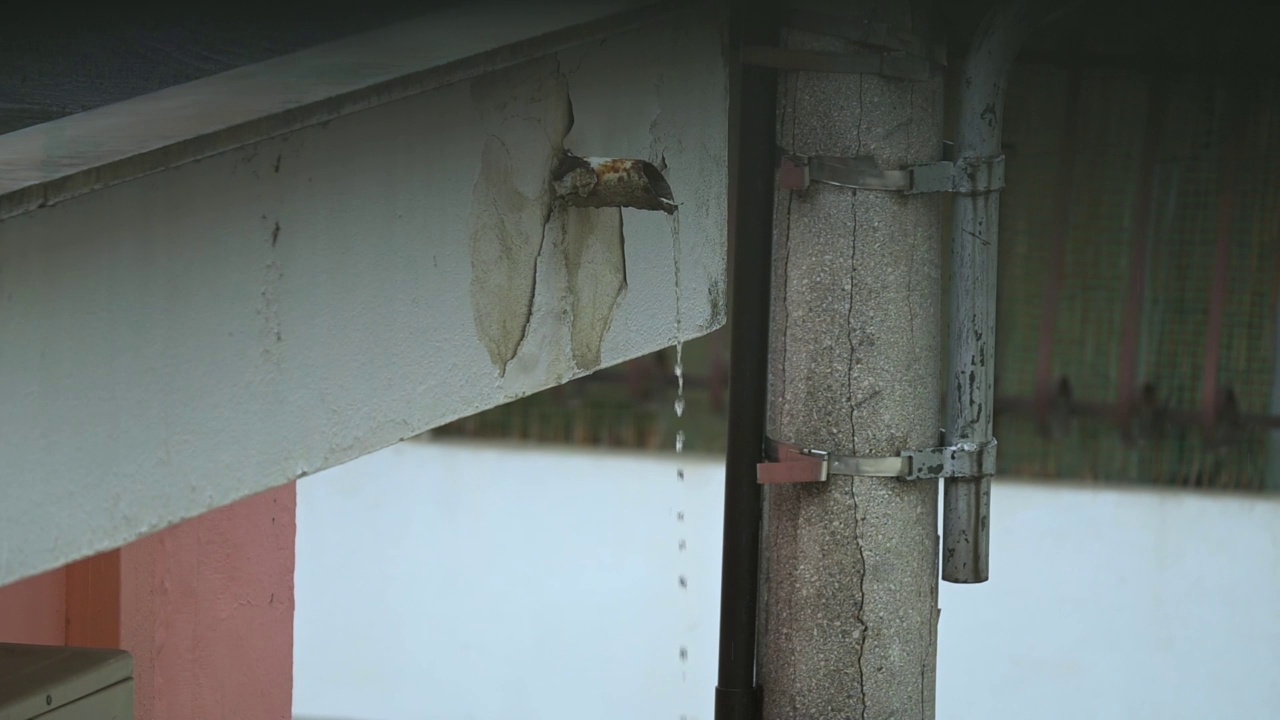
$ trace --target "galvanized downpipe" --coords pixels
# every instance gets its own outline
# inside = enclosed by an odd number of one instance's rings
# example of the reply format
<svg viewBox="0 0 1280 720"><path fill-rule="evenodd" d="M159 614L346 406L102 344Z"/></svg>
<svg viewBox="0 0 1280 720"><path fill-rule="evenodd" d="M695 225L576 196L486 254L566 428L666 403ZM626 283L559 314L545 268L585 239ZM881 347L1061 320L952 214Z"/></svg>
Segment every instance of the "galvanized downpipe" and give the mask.
<svg viewBox="0 0 1280 720"><path fill-rule="evenodd" d="M980 447L994 442L993 428L998 232L1000 191L993 190L978 194L956 194L954 203L951 258L949 371L947 399L948 445L969 444ZM992 161L1002 156L1001 127L1009 71L1020 48L1044 12L1034 1L1010 0L993 7L978 29L965 59L960 83L955 152L957 161ZM982 583L989 578L990 475L947 479L944 483L942 550L942 580L954 583Z"/></svg>

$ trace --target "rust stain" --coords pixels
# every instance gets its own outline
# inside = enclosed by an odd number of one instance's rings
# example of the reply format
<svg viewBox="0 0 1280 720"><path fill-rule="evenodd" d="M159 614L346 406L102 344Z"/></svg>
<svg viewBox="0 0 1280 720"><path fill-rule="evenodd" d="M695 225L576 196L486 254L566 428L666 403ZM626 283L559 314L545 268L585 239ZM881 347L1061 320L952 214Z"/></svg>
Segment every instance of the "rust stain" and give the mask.
<svg viewBox="0 0 1280 720"><path fill-rule="evenodd" d="M558 196L569 206L593 208L614 207L656 211L673 214L677 208L671 188L661 171L653 164L645 160L630 158L584 158L565 151L552 173L553 185Z"/></svg>

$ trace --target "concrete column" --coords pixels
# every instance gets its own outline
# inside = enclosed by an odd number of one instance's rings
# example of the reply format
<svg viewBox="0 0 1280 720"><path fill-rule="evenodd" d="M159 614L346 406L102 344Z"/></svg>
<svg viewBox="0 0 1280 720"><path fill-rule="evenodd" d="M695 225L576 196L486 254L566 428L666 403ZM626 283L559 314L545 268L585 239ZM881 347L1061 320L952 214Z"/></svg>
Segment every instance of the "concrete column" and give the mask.
<svg viewBox="0 0 1280 720"><path fill-rule="evenodd" d="M768 434L771 438L843 454L882 456L936 445L941 424L939 374L942 331L940 317L941 196L913 196L816 184L801 193L780 189L777 198ZM937 484L834 476L826 484L770 486L766 492L761 670L766 720L814 718L933 718L934 712L938 575ZM787 72L782 81L780 144L793 152L810 155L873 156L884 170L941 159L944 86L940 70L927 81L888 79L875 75ZM838 52L866 50L845 40L787 29L783 39L787 47ZM922 33L905 2L878 2L874 19L910 33ZM852 20L873 19L867 3L820 8L847 13Z"/></svg>

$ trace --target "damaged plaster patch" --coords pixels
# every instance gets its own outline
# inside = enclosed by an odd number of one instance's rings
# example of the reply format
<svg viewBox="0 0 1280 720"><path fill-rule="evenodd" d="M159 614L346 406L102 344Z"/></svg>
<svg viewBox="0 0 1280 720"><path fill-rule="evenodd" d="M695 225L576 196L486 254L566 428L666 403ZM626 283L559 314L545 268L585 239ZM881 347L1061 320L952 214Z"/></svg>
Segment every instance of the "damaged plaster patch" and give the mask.
<svg viewBox="0 0 1280 720"><path fill-rule="evenodd" d="M469 233L472 271L471 286L473 313L478 335L502 376L525 338L532 314L538 259L554 198L548 180L553 167L563 153L563 141L574 123L568 86L554 57L523 64L476 79L471 86L471 101L487 136L483 145L479 174L473 187Z"/></svg>
<svg viewBox="0 0 1280 720"><path fill-rule="evenodd" d="M556 212L559 223L570 290L572 356L576 366L583 371L600 367L602 343L611 323L618 300L626 287L626 266L622 214L621 208L604 208L600 209L565 207Z"/></svg>

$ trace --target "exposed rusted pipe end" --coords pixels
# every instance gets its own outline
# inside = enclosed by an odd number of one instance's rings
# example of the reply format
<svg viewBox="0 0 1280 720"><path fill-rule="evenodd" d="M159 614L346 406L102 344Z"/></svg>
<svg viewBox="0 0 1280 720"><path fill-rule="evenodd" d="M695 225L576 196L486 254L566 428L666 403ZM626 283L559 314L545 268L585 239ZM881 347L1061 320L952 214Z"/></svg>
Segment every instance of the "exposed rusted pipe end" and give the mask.
<svg viewBox="0 0 1280 720"><path fill-rule="evenodd" d="M653 210L674 214L677 208L670 186L660 170L650 162L638 159L616 158L582 158L565 151L552 172L552 185L558 197L569 206L594 208L613 207L625 207L643 210Z"/></svg>

